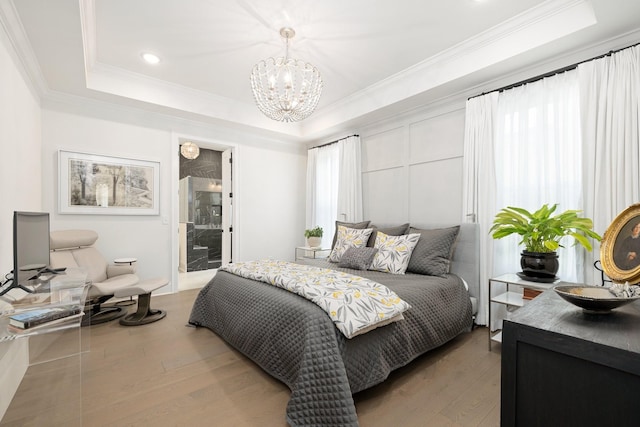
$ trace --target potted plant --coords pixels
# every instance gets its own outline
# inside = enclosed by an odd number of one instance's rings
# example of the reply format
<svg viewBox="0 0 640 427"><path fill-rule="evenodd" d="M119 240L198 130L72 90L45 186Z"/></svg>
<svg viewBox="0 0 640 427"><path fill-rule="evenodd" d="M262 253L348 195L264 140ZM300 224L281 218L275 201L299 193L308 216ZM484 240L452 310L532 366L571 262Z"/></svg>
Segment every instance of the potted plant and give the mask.
<svg viewBox="0 0 640 427"><path fill-rule="evenodd" d="M560 240L567 236L573 239L573 245L580 244L587 250L593 250L589 237L600 241L601 237L592 230L593 224L591 219L578 216L579 210L570 210L551 216L556 210L557 204L550 207L546 204L533 213L522 208L514 207L503 208L496 216L490 231L494 239L499 239L515 233L523 237L519 243L525 247L521 255L522 274L529 280L548 282L555 280L559 265L556 250L561 247Z"/></svg>
<svg viewBox="0 0 640 427"><path fill-rule="evenodd" d="M323 231L322 227L318 226L314 228L305 230L304 234L307 240L307 246L311 248L316 248L321 246Z"/></svg>

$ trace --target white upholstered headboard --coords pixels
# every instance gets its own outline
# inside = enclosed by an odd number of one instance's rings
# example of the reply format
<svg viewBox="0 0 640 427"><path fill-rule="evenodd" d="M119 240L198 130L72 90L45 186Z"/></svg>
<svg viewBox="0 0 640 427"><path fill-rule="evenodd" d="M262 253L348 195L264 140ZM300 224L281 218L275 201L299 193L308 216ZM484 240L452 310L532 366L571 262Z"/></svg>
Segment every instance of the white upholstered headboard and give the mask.
<svg viewBox="0 0 640 427"><path fill-rule="evenodd" d="M480 277L479 244L479 225L475 223L465 223L460 225L460 232L457 239L451 267L451 272L464 278L469 287L470 294L478 299L480 292L480 285L479 281Z"/></svg>

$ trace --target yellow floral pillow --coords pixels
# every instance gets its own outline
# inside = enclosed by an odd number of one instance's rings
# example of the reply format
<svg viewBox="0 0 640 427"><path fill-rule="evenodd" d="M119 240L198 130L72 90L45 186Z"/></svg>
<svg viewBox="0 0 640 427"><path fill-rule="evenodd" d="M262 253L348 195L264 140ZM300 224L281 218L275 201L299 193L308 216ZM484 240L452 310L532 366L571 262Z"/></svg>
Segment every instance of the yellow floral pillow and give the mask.
<svg viewBox="0 0 640 427"><path fill-rule="evenodd" d="M369 237L372 232L372 228L362 229L356 229L344 227L339 225L338 227L336 243L330 254L329 261L334 262L340 262L342 256L348 248L353 247L360 248L366 246Z"/></svg>
<svg viewBox="0 0 640 427"><path fill-rule="evenodd" d="M386 272L394 274L404 274L408 265L413 251L420 238L419 233L397 236L390 236L378 231L374 247L378 250L369 269Z"/></svg>

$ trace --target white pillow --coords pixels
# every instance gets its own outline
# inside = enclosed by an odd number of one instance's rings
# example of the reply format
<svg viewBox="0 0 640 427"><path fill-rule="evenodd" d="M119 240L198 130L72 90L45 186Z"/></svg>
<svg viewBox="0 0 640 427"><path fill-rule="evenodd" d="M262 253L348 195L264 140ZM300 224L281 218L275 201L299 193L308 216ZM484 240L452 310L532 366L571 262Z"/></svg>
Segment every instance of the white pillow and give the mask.
<svg viewBox="0 0 640 427"><path fill-rule="evenodd" d="M336 243L329 256L329 261L334 262L339 262L348 248L353 247L359 248L366 246L369 237L372 232L372 228L364 229L356 229L344 227L344 226L338 226Z"/></svg>
<svg viewBox="0 0 640 427"><path fill-rule="evenodd" d="M374 270L386 272L394 274L404 274L407 268L413 251L420 238L419 233L397 236L390 236L382 232L378 231L374 247L378 249L370 268L370 270Z"/></svg>

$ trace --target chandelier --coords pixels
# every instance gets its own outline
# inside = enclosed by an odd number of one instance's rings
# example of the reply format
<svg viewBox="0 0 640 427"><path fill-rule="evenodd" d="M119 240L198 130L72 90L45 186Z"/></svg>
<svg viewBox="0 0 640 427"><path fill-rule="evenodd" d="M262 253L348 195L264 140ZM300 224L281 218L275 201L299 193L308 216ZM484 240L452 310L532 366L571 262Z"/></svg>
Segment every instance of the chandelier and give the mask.
<svg viewBox="0 0 640 427"><path fill-rule="evenodd" d="M280 35L286 40L285 57L268 58L257 63L253 68L250 79L252 89L257 106L266 116L274 120L286 122L300 121L309 116L315 109L319 101L323 86L321 75L316 67L301 60L289 58L289 40L295 36L295 31L291 28L281 28Z"/></svg>
<svg viewBox="0 0 640 427"><path fill-rule="evenodd" d="M186 142L181 145L180 150L181 154L186 158L191 160L195 159L199 156L200 152L199 148L195 143L191 142Z"/></svg>

